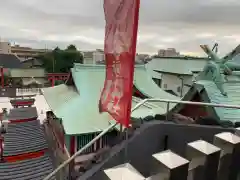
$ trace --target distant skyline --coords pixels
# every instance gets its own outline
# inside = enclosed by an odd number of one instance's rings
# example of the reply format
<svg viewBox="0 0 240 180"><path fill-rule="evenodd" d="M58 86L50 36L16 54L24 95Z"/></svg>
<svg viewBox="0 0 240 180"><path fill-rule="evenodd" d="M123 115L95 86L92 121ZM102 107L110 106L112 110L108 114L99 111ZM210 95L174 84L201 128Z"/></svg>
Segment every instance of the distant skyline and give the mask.
<svg viewBox="0 0 240 180"><path fill-rule="evenodd" d="M240 43L240 25L239 20L240 10L240 1L234 0L230 0L226 1L222 0L167 0L141 0L139 35L138 39L137 52L142 53L156 54L158 49L174 47L182 54L199 55L204 55L199 46L201 44L207 44L212 47L215 42L219 42L219 50L221 55L225 55ZM89 1L83 0L53 0L49 1L45 0L1 0L0 13L1 11L0 22L0 39L10 41L25 46L30 46L36 48L53 48L57 46L63 48L70 44L74 44L81 50L93 50L99 48L103 48L104 32L103 0L94 0Z"/></svg>

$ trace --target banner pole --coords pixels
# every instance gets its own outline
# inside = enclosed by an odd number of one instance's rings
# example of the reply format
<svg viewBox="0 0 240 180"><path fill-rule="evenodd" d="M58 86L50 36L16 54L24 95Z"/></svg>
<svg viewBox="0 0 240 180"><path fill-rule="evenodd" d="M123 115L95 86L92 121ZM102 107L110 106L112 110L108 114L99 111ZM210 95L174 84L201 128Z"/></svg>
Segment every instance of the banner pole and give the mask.
<svg viewBox="0 0 240 180"><path fill-rule="evenodd" d="M125 140L126 144L125 145L125 163L127 163L128 157L128 132L129 128L127 128L126 130L125 137L126 135Z"/></svg>

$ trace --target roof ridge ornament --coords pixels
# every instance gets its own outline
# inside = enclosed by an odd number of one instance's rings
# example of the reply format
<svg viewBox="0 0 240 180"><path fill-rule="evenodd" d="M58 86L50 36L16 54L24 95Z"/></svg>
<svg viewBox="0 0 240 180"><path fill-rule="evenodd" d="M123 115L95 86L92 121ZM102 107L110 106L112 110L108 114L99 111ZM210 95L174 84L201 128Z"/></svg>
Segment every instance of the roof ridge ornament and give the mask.
<svg viewBox="0 0 240 180"><path fill-rule="evenodd" d="M208 45L200 45L200 46L207 55L208 55L209 59L208 63L205 66L202 73L200 75L200 79L212 80L216 85L220 91L224 96L227 95L223 87L224 79L224 75L232 75L234 71L239 71L240 69L240 64L239 64L232 62L228 62L228 61L233 59L234 57L240 53L240 45L239 45L232 51L222 58L219 58L215 52L208 47Z"/></svg>

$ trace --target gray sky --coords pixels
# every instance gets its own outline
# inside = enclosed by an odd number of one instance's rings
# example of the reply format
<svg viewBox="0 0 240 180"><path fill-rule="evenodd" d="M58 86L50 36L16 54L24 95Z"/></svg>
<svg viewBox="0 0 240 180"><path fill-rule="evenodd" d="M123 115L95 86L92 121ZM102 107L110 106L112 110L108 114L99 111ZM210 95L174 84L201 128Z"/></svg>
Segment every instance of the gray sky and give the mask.
<svg viewBox="0 0 240 180"><path fill-rule="evenodd" d="M159 48L175 47L179 51L183 53L192 53L203 54L198 44L208 44L212 46L214 42L218 42L220 53L223 55L232 49L240 43L240 0L141 0L140 18L139 27L139 35L137 49L138 52L156 53ZM62 48L71 43L76 44L80 50L89 50L99 48L103 48L104 31L103 0L1 0L0 13L0 38L6 40L28 46L39 47L44 48L45 44L50 48L58 46Z"/></svg>

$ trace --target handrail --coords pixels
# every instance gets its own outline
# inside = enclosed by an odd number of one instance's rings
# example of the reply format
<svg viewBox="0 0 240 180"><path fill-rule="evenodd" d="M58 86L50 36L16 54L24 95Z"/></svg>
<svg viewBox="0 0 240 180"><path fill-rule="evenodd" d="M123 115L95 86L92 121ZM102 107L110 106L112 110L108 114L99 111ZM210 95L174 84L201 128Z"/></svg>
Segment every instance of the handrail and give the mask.
<svg viewBox="0 0 240 180"><path fill-rule="evenodd" d="M164 102L168 103L181 104L199 105L213 107L222 107L227 108L240 109L240 105L234 105L224 104L208 103L197 102L189 101L174 100L162 99L157 99L153 98L151 99L147 99L146 103L147 102Z"/></svg>
<svg viewBox="0 0 240 180"><path fill-rule="evenodd" d="M200 105L204 106L217 107L222 107L229 108L240 109L240 106L238 105L219 104L209 103L194 102L188 101L171 100L165 99L157 99L153 98L151 99L145 99L140 102L132 108L131 112L135 111L136 110L140 107L147 102L165 102L168 104L167 107L167 113L169 110L169 104L171 103L173 103L178 104L176 103L183 104ZM118 123L117 123L110 125L108 128L103 131L97 136L87 144L83 147L67 160L64 162L59 166L51 173L42 180L48 180L57 173L68 164L85 150L95 143L95 142L108 132L110 130L115 127Z"/></svg>

